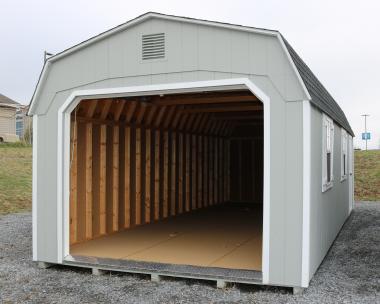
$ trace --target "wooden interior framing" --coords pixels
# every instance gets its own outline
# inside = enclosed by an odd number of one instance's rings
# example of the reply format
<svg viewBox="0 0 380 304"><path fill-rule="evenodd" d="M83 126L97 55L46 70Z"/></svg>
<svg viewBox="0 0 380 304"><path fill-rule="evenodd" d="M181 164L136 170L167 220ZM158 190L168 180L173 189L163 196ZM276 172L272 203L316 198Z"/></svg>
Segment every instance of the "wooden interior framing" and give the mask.
<svg viewBox="0 0 380 304"><path fill-rule="evenodd" d="M261 102L247 90L225 92L212 92L189 94L176 94L164 96L145 96L137 97L88 100L82 100L73 112L71 118L70 193L70 244L74 244L190 211L229 201L259 201L262 196L262 164L254 161L255 156L262 158L262 137L263 109ZM236 175L234 168L248 165L256 174L247 169L245 175ZM248 180L255 185L242 182Z"/></svg>

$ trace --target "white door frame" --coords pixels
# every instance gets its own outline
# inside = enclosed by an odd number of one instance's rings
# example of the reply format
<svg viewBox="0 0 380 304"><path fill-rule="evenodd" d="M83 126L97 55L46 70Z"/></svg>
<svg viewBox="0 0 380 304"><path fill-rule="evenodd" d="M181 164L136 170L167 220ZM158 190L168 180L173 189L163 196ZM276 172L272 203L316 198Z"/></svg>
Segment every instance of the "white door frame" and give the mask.
<svg viewBox="0 0 380 304"><path fill-rule="evenodd" d="M269 284L269 263L270 217L270 98L250 80L247 78L234 78L218 80L189 82L151 85L136 86L100 89L80 90L73 91L58 111L58 129L57 140L58 144L57 159L57 226L58 262L62 263L64 258L69 256L69 201L70 191L69 187L70 167L70 115L80 101L84 99L101 98L110 98L146 95L168 94L237 89L248 89L263 103L264 109L264 161L263 226L262 268L263 284Z"/></svg>

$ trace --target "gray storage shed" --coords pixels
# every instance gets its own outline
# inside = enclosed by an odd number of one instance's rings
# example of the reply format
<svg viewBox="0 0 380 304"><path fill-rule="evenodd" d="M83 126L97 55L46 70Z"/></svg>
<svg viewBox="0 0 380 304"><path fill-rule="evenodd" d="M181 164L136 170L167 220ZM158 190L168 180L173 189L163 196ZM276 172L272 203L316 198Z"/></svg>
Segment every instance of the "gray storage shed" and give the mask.
<svg viewBox="0 0 380 304"><path fill-rule="evenodd" d="M33 259L43 265L50 263L93 268L94 272L113 270L151 274L154 280L163 275L216 280L221 287L227 282L288 286L297 290L308 285L353 207L353 133L343 112L332 97L278 31L151 13L147 13L49 58L44 67L30 106L34 129L33 162Z"/></svg>

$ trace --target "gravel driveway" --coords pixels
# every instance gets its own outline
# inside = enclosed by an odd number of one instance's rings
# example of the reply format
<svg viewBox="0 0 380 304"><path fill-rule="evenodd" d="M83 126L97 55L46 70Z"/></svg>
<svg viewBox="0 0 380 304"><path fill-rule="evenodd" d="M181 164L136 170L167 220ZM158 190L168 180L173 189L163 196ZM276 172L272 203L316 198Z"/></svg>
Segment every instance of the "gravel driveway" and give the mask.
<svg viewBox="0 0 380 304"><path fill-rule="evenodd" d="M380 303L380 203L359 202L351 215L323 263L314 277L309 288L301 295L293 296L290 289L240 285L221 290L214 288L215 284L203 281L167 279L157 283L149 281L147 277L134 275L113 273L99 277L91 275L89 270L59 266L40 270L31 260L31 213L0 216L0 303L113 303L117 302L132 303Z"/></svg>

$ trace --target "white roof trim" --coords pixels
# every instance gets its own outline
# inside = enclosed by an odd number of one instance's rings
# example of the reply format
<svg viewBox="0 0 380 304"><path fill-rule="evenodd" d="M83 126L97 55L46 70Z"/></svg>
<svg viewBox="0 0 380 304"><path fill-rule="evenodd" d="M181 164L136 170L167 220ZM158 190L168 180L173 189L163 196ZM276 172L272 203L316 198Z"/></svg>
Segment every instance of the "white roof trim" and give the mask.
<svg viewBox="0 0 380 304"><path fill-rule="evenodd" d="M46 63L43 68L41 75L32 98L29 110L27 115L33 115L36 104L36 100L39 96L42 84L46 77L47 71L51 63L64 57L65 57L90 45L106 38L151 18L156 18L173 21L209 26L248 32L274 36L278 38L283 49L308 99L310 100L311 98L301 77L287 49L279 32L274 30L262 29L226 23L189 18L162 14L159 13L149 12L118 26L111 29L72 47L47 59Z"/></svg>
<svg viewBox="0 0 380 304"><path fill-rule="evenodd" d="M277 35L277 39L278 38L282 48L285 53L290 64L297 77L298 81L299 81L304 92L306 96L309 101L311 100L311 97L309 91L308 91L304 82L292 58L291 57L289 52L280 33L278 33Z"/></svg>

